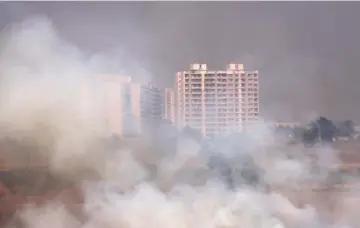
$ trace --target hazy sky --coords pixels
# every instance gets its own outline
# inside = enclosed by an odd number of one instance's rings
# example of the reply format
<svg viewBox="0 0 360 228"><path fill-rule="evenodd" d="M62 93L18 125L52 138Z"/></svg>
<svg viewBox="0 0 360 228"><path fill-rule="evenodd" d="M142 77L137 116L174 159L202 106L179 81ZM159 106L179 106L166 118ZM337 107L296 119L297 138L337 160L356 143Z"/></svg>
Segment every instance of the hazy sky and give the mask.
<svg viewBox="0 0 360 228"><path fill-rule="evenodd" d="M171 86L176 71L185 70L191 62L207 63L209 68L216 69L224 68L228 62L244 63L246 68L260 70L260 95L262 115L280 120L286 120L306 118L314 114L322 114L334 119L351 119L360 122L360 34L360 2L108 2L39 2L35 3L7 2L0 2L0 29L12 22L23 20L34 15L42 14L48 16L53 22L61 36L68 41L77 45L87 53L106 53L125 56L127 64L144 68L134 73L138 78L140 73L153 76L155 81L162 86Z"/></svg>

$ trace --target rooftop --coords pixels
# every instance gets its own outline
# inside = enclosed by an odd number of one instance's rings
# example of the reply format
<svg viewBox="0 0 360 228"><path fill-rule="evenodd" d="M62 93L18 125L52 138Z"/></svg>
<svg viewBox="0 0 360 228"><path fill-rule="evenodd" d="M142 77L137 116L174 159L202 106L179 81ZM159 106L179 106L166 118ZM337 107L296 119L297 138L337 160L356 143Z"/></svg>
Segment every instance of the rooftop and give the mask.
<svg viewBox="0 0 360 228"><path fill-rule="evenodd" d="M245 71L244 64L232 63L228 64L227 63L226 70L217 70L219 71L223 71L225 74L228 71ZM207 71L209 70L207 66L207 64L199 63L193 63L192 65L191 63L189 68L190 70L201 71ZM255 72L257 72L256 70Z"/></svg>

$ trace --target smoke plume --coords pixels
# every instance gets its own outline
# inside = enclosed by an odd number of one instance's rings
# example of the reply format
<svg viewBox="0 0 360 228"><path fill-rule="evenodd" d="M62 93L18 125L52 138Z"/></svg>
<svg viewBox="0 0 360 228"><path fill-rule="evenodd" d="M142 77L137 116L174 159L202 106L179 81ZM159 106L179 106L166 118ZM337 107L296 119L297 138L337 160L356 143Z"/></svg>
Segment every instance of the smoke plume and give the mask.
<svg viewBox="0 0 360 228"><path fill-rule="evenodd" d="M116 147L107 146L102 97L103 92L99 77L107 65L105 59L82 54L80 50L61 39L47 18L37 17L13 26L2 32L0 56L0 135L2 139L12 139L26 149L2 157L7 162L17 162L29 153L49 166L50 170L59 176L69 178L79 186L83 201L76 209L68 207L65 201L58 197L44 205L29 205L18 211L16 217L20 223L8 223L15 227L38 228L53 226L60 228L83 228L114 227L133 228L158 227L189 228L223 228L242 227L246 228L357 227L360 223L351 213L359 205L351 205L343 199L343 195L324 193L320 196L302 189L301 184L314 177L306 155L310 152L299 146L291 147L274 139L273 132L262 122L245 135L235 136L227 141L219 140L210 142L213 153L200 153L201 144L189 139L180 140L175 156L167 156L144 143L139 143L135 146L123 145ZM315 181L320 184L329 176L327 167L334 161L325 159L332 155L335 161L337 153L331 149L315 148L309 151L318 157L323 171ZM338 215L326 217L318 204L324 204L335 198L341 201L331 212L338 211ZM247 182L244 170L249 170L257 177L251 182ZM212 157L217 161L213 169L209 168L208 161ZM230 187L226 182L231 178L233 183ZM322 196L324 202L317 203Z"/></svg>

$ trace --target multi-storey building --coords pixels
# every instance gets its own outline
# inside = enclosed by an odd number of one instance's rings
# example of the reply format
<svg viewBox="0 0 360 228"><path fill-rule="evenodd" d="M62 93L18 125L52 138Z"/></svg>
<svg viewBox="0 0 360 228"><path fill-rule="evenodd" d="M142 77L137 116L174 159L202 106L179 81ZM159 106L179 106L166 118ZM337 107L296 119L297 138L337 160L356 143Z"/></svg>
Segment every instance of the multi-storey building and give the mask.
<svg viewBox="0 0 360 228"><path fill-rule="evenodd" d="M302 125L298 122L276 122L272 124L274 125L273 126L277 128L281 128L281 127L285 128L289 127L287 128L292 128L301 126Z"/></svg>
<svg viewBox="0 0 360 228"><path fill-rule="evenodd" d="M144 134L150 130L155 128L162 118L163 100L161 90L152 84L145 85L133 83L130 77L123 77L111 76L104 79L104 91L105 97L104 102L105 106L106 130L109 134L115 134L123 137Z"/></svg>
<svg viewBox="0 0 360 228"><path fill-rule="evenodd" d="M104 109L106 121L106 132L120 136L132 134L139 134L141 130L140 121L140 92L138 88L131 83L131 77L125 77L109 76L104 79L104 101L105 107Z"/></svg>
<svg viewBox="0 0 360 228"><path fill-rule="evenodd" d="M170 88L166 88L164 92L164 113L163 118L166 119L171 120L174 124L175 120L175 98L174 89Z"/></svg>
<svg viewBox="0 0 360 228"><path fill-rule="evenodd" d="M181 127L188 125L200 131L205 136L211 136L223 132L241 132L254 122L259 118L259 75L258 71L253 71L245 70L243 64L229 64L226 70L208 70L206 64L192 64L189 70L177 73L175 93L176 115L176 124Z"/></svg>
<svg viewBox="0 0 360 228"><path fill-rule="evenodd" d="M142 132L145 133L152 134L153 130L157 129L159 125L163 115L163 105L164 107L163 98L163 94L162 90L157 87L153 84L149 84L143 85L138 84L138 88L140 89L141 114L141 120Z"/></svg>

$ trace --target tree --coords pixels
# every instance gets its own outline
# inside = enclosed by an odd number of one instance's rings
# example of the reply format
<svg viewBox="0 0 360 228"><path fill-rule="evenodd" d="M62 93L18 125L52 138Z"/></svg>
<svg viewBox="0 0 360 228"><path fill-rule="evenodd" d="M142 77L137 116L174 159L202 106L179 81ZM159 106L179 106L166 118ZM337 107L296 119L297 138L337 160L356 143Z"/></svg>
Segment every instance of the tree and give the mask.
<svg viewBox="0 0 360 228"><path fill-rule="evenodd" d="M317 127L320 128L320 133L321 141L326 142L333 142L333 141L337 134L338 129L337 128L333 122L333 121L330 120L324 117L321 117L317 120L316 121Z"/></svg>
<svg viewBox="0 0 360 228"><path fill-rule="evenodd" d="M315 123L310 123L303 128L302 133L302 137L301 137L303 144L308 145L306 146L311 146L315 144L319 134L318 133L318 128Z"/></svg>
<svg viewBox="0 0 360 228"><path fill-rule="evenodd" d="M195 129L194 129L187 125L187 126L184 127L181 133L181 135L184 135L182 136L188 137L195 140L195 141L200 143L201 142L203 137L202 136L201 132Z"/></svg>
<svg viewBox="0 0 360 228"><path fill-rule="evenodd" d="M304 128L299 126L300 127L295 127L292 129L292 133L293 139L298 141L298 140L300 141L302 139L303 135L305 129Z"/></svg>
<svg viewBox="0 0 360 228"><path fill-rule="evenodd" d="M324 117L320 116L317 120L313 121L305 127L303 134L303 143L308 145L315 144L317 140L318 141L325 143L333 142L337 135L338 129L332 121Z"/></svg>
<svg viewBox="0 0 360 228"><path fill-rule="evenodd" d="M356 132L355 129L355 123L351 120L344 120L346 121L341 121L341 122L337 124L338 132L338 134L337 135L341 137L353 137Z"/></svg>

